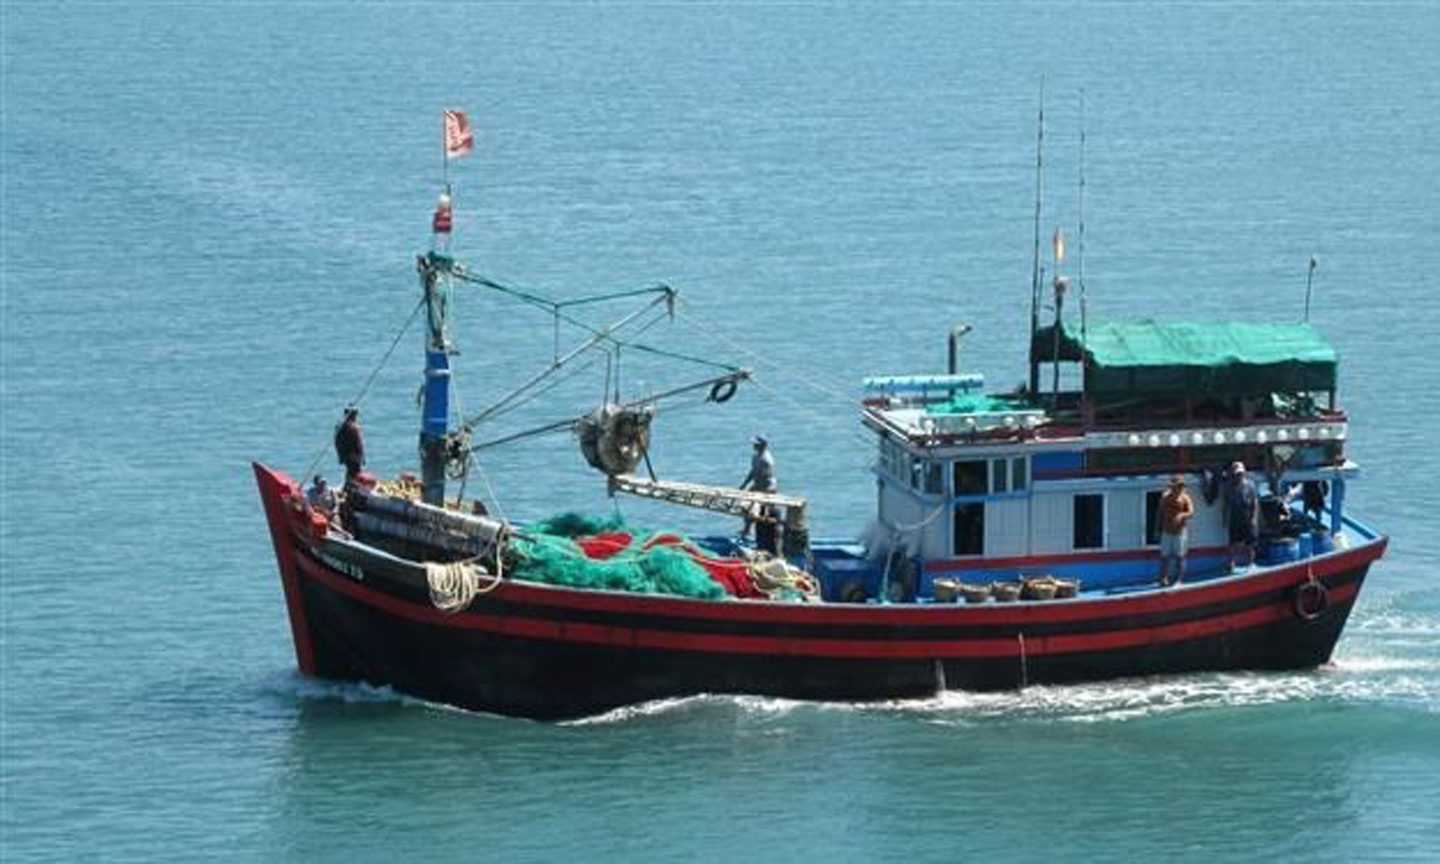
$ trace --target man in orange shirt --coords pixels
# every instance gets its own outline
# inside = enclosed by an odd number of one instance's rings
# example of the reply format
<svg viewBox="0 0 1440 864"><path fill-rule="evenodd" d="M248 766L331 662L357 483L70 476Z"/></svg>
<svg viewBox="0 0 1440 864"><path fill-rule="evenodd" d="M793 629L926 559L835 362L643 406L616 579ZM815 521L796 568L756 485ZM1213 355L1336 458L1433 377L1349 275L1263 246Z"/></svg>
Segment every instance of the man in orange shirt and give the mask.
<svg viewBox="0 0 1440 864"><path fill-rule="evenodd" d="M1161 559L1159 581L1161 586L1170 585L1171 573L1177 586L1183 580L1188 543L1188 524L1194 513L1193 501L1186 491L1183 476L1177 474L1172 477L1166 490L1159 500L1160 554Z"/></svg>

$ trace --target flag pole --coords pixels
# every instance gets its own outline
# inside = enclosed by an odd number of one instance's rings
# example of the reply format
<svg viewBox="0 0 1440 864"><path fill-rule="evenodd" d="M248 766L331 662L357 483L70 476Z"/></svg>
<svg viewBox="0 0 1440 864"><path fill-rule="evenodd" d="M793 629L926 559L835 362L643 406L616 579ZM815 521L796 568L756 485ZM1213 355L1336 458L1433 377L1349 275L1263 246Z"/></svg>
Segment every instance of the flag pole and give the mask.
<svg viewBox="0 0 1440 864"><path fill-rule="evenodd" d="M450 184L448 180L448 152L446 144L446 112L442 108L441 121L441 134L440 138L441 142L442 162L442 183L448 194Z"/></svg>

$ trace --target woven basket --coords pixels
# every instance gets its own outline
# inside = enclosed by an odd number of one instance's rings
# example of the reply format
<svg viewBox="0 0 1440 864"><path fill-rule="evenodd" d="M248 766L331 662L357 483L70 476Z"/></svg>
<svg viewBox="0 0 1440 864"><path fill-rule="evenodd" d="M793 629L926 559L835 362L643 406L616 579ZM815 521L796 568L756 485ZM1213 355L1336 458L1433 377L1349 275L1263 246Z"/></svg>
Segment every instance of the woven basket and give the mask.
<svg viewBox="0 0 1440 864"><path fill-rule="evenodd" d="M933 581L932 596L935 603L954 603L958 599L959 587L959 580L948 578L940 578Z"/></svg>
<svg viewBox="0 0 1440 864"><path fill-rule="evenodd" d="M961 584L959 590L967 603L974 604L987 602L991 596L991 586L987 585Z"/></svg>
<svg viewBox="0 0 1440 864"><path fill-rule="evenodd" d="M1048 577L1038 577L1025 580L1021 594L1024 600L1049 600L1054 598L1057 593L1056 579Z"/></svg>
<svg viewBox="0 0 1440 864"><path fill-rule="evenodd" d="M1021 586L1013 583L997 582L991 584L992 593L996 602L1013 602L1019 598L1021 590Z"/></svg>

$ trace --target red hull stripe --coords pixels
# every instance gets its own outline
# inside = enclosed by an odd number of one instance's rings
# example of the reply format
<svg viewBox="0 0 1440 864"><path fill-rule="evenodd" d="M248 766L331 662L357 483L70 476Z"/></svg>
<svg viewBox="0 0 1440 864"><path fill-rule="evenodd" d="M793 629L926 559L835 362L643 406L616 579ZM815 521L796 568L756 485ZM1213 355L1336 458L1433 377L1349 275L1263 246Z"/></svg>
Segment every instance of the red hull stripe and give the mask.
<svg viewBox="0 0 1440 864"><path fill-rule="evenodd" d="M846 640L691 633L641 629L472 612L448 616L427 605L412 603L369 589L304 557L297 559L305 573L325 587L384 612L429 626L481 630L504 636L642 649L657 649L709 653L824 657L850 659L943 659L1020 657L1019 639L927 640ZM1289 600L1231 614L1149 628L1082 634L1035 637L1024 640L1025 655L1034 656L1104 651L1178 642L1282 621L1295 616ZM1352 601L1359 589L1359 582L1339 586L1330 592L1331 605L1340 606Z"/></svg>
<svg viewBox="0 0 1440 864"><path fill-rule="evenodd" d="M1383 542L1257 575L1214 580L1175 590L1089 600L1056 601L1042 605L930 606L858 606L745 603L721 603L637 595L577 591L522 583L505 583L499 596L516 604L671 617L754 623L853 625L952 626L1025 625L1041 623L1057 623L1164 612L1235 601L1252 594L1284 588L1307 576L1312 567L1315 577L1330 577L1367 564L1383 553Z"/></svg>
<svg viewBox="0 0 1440 864"><path fill-rule="evenodd" d="M507 582L498 589L495 597L522 606L535 606L600 613L638 614L687 620L798 625L927 626L1023 626L1072 622L1177 611L1196 607L1232 603L1250 595L1282 589L1311 574L1322 579L1365 566L1382 555L1388 542L1382 538L1360 547L1300 562L1259 575L1224 578L1173 590L1087 600L1051 602L1043 605L931 606L822 606L756 602L724 603L647 595L584 591L526 583ZM284 475L256 466L278 483L294 486ZM306 559L287 550L279 557ZM283 532L285 544L298 542L287 532ZM282 534L276 534L277 554L280 550Z"/></svg>
<svg viewBox="0 0 1440 864"><path fill-rule="evenodd" d="M274 545L281 576L299 671L308 674L315 674L316 668L312 641L310 637L295 565L298 556L294 552L292 539L282 497L282 491L288 488L295 492L293 484L284 476L271 471L258 463L253 464Z"/></svg>

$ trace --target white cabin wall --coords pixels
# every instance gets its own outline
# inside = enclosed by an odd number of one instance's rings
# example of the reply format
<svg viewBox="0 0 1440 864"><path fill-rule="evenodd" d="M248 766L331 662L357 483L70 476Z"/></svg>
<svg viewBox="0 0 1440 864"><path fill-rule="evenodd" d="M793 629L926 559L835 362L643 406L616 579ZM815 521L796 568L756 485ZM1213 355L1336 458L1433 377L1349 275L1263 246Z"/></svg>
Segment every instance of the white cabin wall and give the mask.
<svg viewBox="0 0 1440 864"><path fill-rule="evenodd" d="M1202 546L1228 546L1228 531L1224 521L1223 496L1218 496L1212 505L1207 505L1200 489L1188 489L1194 505L1196 514L1192 517L1189 541L1191 549Z"/></svg>
<svg viewBox="0 0 1440 864"><path fill-rule="evenodd" d="M1039 486L1032 498L1033 540L1032 554L1054 554L1070 552L1073 539L1073 513L1072 494L1067 491L1043 492L1044 486Z"/></svg>
<svg viewBox="0 0 1440 864"><path fill-rule="evenodd" d="M1138 549L1145 545L1145 525L1146 521L1145 504L1146 489L1134 487L1109 490L1107 497L1107 534L1106 549L1127 550Z"/></svg>
<svg viewBox="0 0 1440 864"><path fill-rule="evenodd" d="M879 495L879 515L882 523L897 528L917 525L931 515L939 502L928 503L918 499L907 489L896 487L893 480L887 479L882 485ZM894 533L894 539L905 542L911 554L922 552L926 555L942 556L948 553L948 535L950 523L943 512L921 529Z"/></svg>
<svg viewBox="0 0 1440 864"><path fill-rule="evenodd" d="M1021 556L1029 553L1029 530L1031 499L1027 497L988 501L985 506L985 553L990 556Z"/></svg>
<svg viewBox="0 0 1440 864"><path fill-rule="evenodd" d="M928 559L937 559L949 557L951 549L951 534L953 520L949 513L940 513L922 529L920 540L922 554ZM943 506L939 501L932 505L927 505L926 518L934 513L934 506Z"/></svg>

